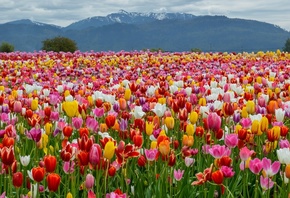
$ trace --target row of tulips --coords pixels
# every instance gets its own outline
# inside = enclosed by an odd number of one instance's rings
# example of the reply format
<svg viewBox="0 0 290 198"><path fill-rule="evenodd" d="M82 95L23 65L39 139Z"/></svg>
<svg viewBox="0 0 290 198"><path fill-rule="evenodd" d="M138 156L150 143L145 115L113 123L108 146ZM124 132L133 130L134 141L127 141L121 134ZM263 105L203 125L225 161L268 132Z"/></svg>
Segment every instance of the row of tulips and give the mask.
<svg viewBox="0 0 290 198"><path fill-rule="evenodd" d="M274 52L242 53L168 53L139 51L129 52L85 52L65 53L43 52L26 53L22 52L0 53L0 197L187 197L248 197L252 195L256 197L287 197L290 192L290 164L289 121L290 117L289 86L290 54L278 51Z"/></svg>

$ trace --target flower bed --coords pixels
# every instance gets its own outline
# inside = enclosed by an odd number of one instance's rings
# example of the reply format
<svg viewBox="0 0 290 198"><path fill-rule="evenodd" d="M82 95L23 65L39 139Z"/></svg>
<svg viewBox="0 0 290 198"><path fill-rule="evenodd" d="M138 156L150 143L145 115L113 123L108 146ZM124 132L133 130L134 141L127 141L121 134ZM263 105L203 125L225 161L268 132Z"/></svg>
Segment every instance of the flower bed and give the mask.
<svg viewBox="0 0 290 198"><path fill-rule="evenodd" d="M21 53L0 53L0 172L0 197L169 197L262 197L287 197L290 192L290 164L289 121L290 113L289 90L290 54L280 52L236 53L190 53L128 52L115 52L57 53L49 52Z"/></svg>

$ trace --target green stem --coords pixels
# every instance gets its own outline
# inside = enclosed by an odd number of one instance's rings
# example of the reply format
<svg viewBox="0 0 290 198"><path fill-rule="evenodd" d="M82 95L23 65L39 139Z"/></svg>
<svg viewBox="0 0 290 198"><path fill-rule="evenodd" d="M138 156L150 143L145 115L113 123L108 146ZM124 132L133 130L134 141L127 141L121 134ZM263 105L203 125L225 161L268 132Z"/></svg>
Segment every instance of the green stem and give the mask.
<svg viewBox="0 0 290 198"><path fill-rule="evenodd" d="M258 187L258 175L256 175L255 188L254 198L258 198L257 197L258 191L257 193Z"/></svg>

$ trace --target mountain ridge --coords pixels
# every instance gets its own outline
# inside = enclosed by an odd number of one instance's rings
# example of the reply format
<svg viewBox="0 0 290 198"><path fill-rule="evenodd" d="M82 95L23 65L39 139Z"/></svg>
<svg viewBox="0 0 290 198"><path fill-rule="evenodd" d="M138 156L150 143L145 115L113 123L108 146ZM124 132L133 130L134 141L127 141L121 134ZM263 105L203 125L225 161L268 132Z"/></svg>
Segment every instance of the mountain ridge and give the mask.
<svg viewBox="0 0 290 198"><path fill-rule="evenodd" d="M290 33L276 25L260 21L235 18L229 18L225 16L199 16L183 13L150 13L128 12L121 10L119 12L110 14L104 17L100 16L90 17L73 23L65 27L24 19L0 24L0 43L4 41L13 44L16 50L23 51L36 51L41 49L43 40L57 36L64 36L75 40L78 46L81 51L101 51L110 50L114 51L127 50L137 50L157 48L161 48L167 51L188 51L194 48L198 48L204 51L262 51L281 49L284 45L285 41L290 37Z"/></svg>

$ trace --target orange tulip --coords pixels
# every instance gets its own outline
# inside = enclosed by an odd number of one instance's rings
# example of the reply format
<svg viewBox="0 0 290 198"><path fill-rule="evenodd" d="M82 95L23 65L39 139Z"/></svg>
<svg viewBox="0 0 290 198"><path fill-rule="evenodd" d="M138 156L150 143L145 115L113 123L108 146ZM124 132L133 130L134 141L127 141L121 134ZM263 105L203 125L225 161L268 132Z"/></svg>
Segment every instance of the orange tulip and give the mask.
<svg viewBox="0 0 290 198"><path fill-rule="evenodd" d="M267 108L267 110L269 114L275 114L275 110L279 108L279 106L276 100L273 100L269 101Z"/></svg>
<svg viewBox="0 0 290 198"><path fill-rule="evenodd" d="M159 143L159 147L158 147L160 152L163 156L167 156L169 154L170 150L170 143L168 139L165 139Z"/></svg>

